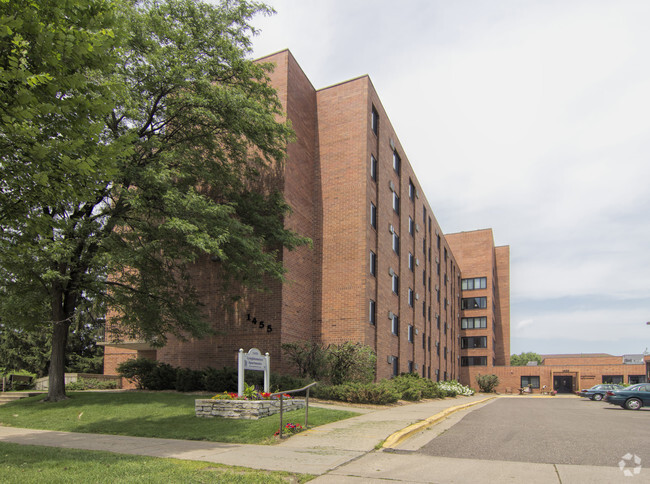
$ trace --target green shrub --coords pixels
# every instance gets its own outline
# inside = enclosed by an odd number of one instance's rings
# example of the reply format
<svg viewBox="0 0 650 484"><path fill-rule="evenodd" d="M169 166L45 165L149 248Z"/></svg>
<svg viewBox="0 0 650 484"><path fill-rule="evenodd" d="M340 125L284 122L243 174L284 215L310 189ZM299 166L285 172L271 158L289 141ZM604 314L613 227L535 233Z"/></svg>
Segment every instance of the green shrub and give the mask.
<svg viewBox="0 0 650 484"><path fill-rule="evenodd" d="M328 356L327 351L322 345L309 341L299 341L301 342L284 343L281 347L288 359L296 368L300 377L309 377L315 380L320 380L326 376L327 368L327 360Z"/></svg>
<svg viewBox="0 0 650 484"><path fill-rule="evenodd" d="M388 381L383 381L379 383L348 383L340 385L318 385L313 388L314 394L317 398L354 403L387 404L397 402L401 395Z"/></svg>
<svg viewBox="0 0 650 484"><path fill-rule="evenodd" d="M135 383L138 389L159 390L175 389L176 377L176 369L170 365L145 358L137 358L125 361L118 365L117 370L119 375Z"/></svg>
<svg viewBox="0 0 650 484"><path fill-rule="evenodd" d="M270 378L271 392L285 391L302 388L313 382L312 378L303 378L290 375L283 375L272 373ZM304 395L305 392L295 393L294 396ZM310 395L313 395L315 386L310 389Z"/></svg>
<svg viewBox="0 0 650 484"><path fill-rule="evenodd" d="M194 370L186 368L176 370L175 390L183 392L201 391L205 389L204 384L204 378L205 374L204 371Z"/></svg>
<svg viewBox="0 0 650 484"><path fill-rule="evenodd" d="M358 343L347 342L340 345L330 345L327 349L329 368L328 376L332 384L336 385L346 382L356 382L367 383L373 380L375 373L376 356L373 350L368 346Z"/></svg>
<svg viewBox="0 0 650 484"><path fill-rule="evenodd" d="M94 378L90 378L86 379L80 378L75 382L71 382L66 385L66 390L76 391L85 390L103 390L114 389L118 388L118 382L114 380L102 380Z"/></svg>
<svg viewBox="0 0 650 484"><path fill-rule="evenodd" d="M492 374L486 375L482 375L479 373L475 378L481 392L489 393L493 392L496 387L497 387L499 383L499 379L497 375Z"/></svg>
<svg viewBox="0 0 650 484"><path fill-rule="evenodd" d="M168 364L159 362L153 369L147 381L146 379L146 388L150 390L171 390L175 389L177 369Z"/></svg>
<svg viewBox="0 0 650 484"><path fill-rule="evenodd" d="M146 383L150 377L154 369L157 365L156 361L145 358L136 358L134 359L130 359L121 363L117 367L117 373L124 378L134 383L138 389L146 389Z"/></svg>
<svg viewBox="0 0 650 484"><path fill-rule="evenodd" d="M208 367L203 370L204 376L203 375L204 380L203 385L206 391L217 393L237 391L237 369L226 367L219 369Z"/></svg>

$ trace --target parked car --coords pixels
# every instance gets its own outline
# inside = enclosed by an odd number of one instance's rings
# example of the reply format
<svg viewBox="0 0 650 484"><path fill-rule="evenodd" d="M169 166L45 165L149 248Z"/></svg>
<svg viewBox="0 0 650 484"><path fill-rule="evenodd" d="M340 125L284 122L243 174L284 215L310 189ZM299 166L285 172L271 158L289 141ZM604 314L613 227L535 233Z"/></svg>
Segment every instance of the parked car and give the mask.
<svg viewBox="0 0 650 484"><path fill-rule="evenodd" d="M599 384L587 389L582 390L577 394L581 397L587 397L592 400L601 401L608 391L621 390L625 388L623 385L613 384Z"/></svg>
<svg viewBox="0 0 650 484"><path fill-rule="evenodd" d="M608 391L605 397L605 399L608 403L621 406L625 409L636 410L644 406L650 406L650 383L639 384L633 385L622 390Z"/></svg>

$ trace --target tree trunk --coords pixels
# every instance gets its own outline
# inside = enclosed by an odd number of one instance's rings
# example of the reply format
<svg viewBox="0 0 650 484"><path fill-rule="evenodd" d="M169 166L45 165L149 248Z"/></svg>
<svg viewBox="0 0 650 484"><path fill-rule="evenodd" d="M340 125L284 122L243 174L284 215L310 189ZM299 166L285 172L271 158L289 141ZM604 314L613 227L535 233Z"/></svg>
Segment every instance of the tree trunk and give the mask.
<svg viewBox="0 0 650 484"><path fill-rule="evenodd" d="M65 391L65 354L68 332L70 323L69 319L55 321L52 336L52 346L49 370L49 382L48 395L45 401L54 402L59 401L67 398Z"/></svg>

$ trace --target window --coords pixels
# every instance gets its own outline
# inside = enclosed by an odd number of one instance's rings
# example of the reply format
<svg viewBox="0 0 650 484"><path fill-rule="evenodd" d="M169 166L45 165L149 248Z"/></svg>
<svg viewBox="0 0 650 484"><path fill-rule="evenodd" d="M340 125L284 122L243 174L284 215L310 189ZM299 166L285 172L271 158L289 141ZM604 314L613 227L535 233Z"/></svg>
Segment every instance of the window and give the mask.
<svg viewBox="0 0 650 484"><path fill-rule="evenodd" d="M427 281L426 276L426 270L423 270L423 284L425 287L426 290ZM430 285L429 283L429 287L430 289Z"/></svg>
<svg viewBox="0 0 650 484"><path fill-rule="evenodd" d="M415 224L412 218L409 215L408 222L408 230L410 235L414 236L415 230L414 225L415 227Z"/></svg>
<svg viewBox="0 0 650 484"><path fill-rule="evenodd" d="M393 208L395 212L399 215L400 209L400 202L399 197L396 192L393 192Z"/></svg>
<svg viewBox="0 0 650 484"><path fill-rule="evenodd" d="M444 324L444 334L447 334L448 328L448 324L446 321Z"/></svg>
<svg viewBox="0 0 650 484"><path fill-rule="evenodd" d="M440 316L438 315L436 315L437 329L440 330Z"/></svg>
<svg viewBox="0 0 650 484"><path fill-rule="evenodd" d="M372 251L370 251L370 258L369 262L370 268L370 273L371 275L376 277L377 262L377 258L376 254Z"/></svg>
<svg viewBox="0 0 650 484"><path fill-rule="evenodd" d="M423 332L422 339L422 348L425 349L426 349L426 337L424 333Z"/></svg>
<svg viewBox="0 0 650 484"><path fill-rule="evenodd" d="M414 303L414 294L412 288L409 288L408 291L408 303L410 307L413 307Z"/></svg>
<svg viewBox="0 0 650 484"><path fill-rule="evenodd" d="M392 334L397 335L399 334L399 318L398 316L393 314L392 320L391 323L391 330Z"/></svg>
<svg viewBox="0 0 650 484"><path fill-rule="evenodd" d="M461 309L465 310L476 309L485 309L487 306L487 297L477 297L475 298L462 298L461 303Z"/></svg>
<svg viewBox="0 0 650 484"><path fill-rule="evenodd" d="M461 337L461 349L483 348L487 348L487 336L479 336L477 337Z"/></svg>
<svg viewBox="0 0 650 484"><path fill-rule="evenodd" d="M370 164L370 175L372 179L376 181L377 179L377 161L375 157L371 153Z"/></svg>
<svg viewBox="0 0 650 484"><path fill-rule="evenodd" d="M441 239L440 235L437 235L437 246L438 250L440 250L441 244Z"/></svg>
<svg viewBox="0 0 650 484"><path fill-rule="evenodd" d="M426 222L427 215L427 211L426 207L423 206L423 224L427 223Z"/></svg>
<svg viewBox="0 0 650 484"><path fill-rule="evenodd" d="M374 134L378 136L378 131L379 117L378 113L375 107L373 106L372 105L371 116L371 128Z"/></svg>
<svg viewBox="0 0 650 484"><path fill-rule="evenodd" d="M602 383L605 384L623 384L624 380L622 375L603 375L602 378Z"/></svg>
<svg viewBox="0 0 650 484"><path fill-rule="evenodd" d="M398 254L399 254L399 236L395 233L393 233L392 238L392 247L395 253Z"/></svg>
<svg viewBox="0 0 650 484"><path fill-rule="evenodd" d="M444 358L446 361L448 353L447 346L445 346L444 349Z"/></svg>
<svg viewBox="0 0 650 484"><path fill-rule="evenodd" d="M398 376L399 372L399 358L395 356L392 357L393 372L393 376Z"/></svg>
<svg viewBox="0 0 650 484"><path fill-rule="evenodd" d="M414 271L414 257L412 253L410 252L409 251L408 258L408 266L409 270Z"/></svg>
<svg viewBox="0 0 650 484"><path fill-rule="evenodd" d="M414 329L413 325L408 325L408 341L411 343L415 342L414 341Z"/></svg>
<svg viewBox="0 0 650 484"><path fill-rule="evenodd" d="M423 252L425 255L426 257L426 239L423 239L423 247L422 245Z"/></svg>
<svg viewBox="0 0 650 484"><path fill-rule="evenodd" d="M646 379L645 375L629 375L628 378L628 383L631 384L646 383Z"/></svg>
<svg viewBox="0 0 650 484"><path fill-rule="evenodd" d="M486 283L487 279L484 277L479 278L462 279L461 284L461 290L467 290L486 289Z"/></svg>
<svg viewBox="0 0 650 484"><path fill-rule="evenodd" d="M377 227L377 210L375 205L371 202L370 205L370 222L372 227L376 229Z"/></svg>
<svg viewBox="0 0 650 484"><path fill-rule="evenodd" d="M400 293L399 292L399 278L397 274L393 274L392 279L392 291L396 294Z"/></svg>
<svg viewBox="0 0 650 484"><path fill-rule="evenodd" d="M401 159L397 152L395 150L393 153L393 168L395 172L399 175L400 174L401 164Z"/></svg>
<svg viewBox="0 0 650 484"><path fill-rule="evenodd" d="M465 330L466 329L478 329L487 327L487 317L477 317L473 318L461 318L461 329Z"/></svg>
<svg viewBox="0 0 650 484"><path fill-rule="evenodd" d="M408 361L408 373L413 373L413 363L412 361Z"/></svg>
<svg viewBox="0 0 650 484"><path fill-rule="evenodd" d="M440 382L440 378L439 369L436 369L435 371L436 381Z"/></svg>
<svg viewBox="0 0 650 484"><path fill-rule="evenodd" d="M448 254L446 246L444 249L444 259L446 265L446 263L448 258Z"/></svg>
<svg viewBox="0 0 650 484"><path fill-rule="evenodd" d="M423 302L422 309L422 316L425 317L426 317L426 302Z"/></svg>
<svg viewBox="0 0 650 484"><path fill-rule="evenodd" d="M540 377L538 376L521 376L521 388L524 388L529 386L532 388L539 389L540 387Z"/></svg>
<svg viewBox="0 0 650 484"><path fill-rule="evenodd" d="M487 366L487 356L461 356L461 366Z"/></svg>
<svg viewBox="0 0 650 484"><path fill-rule="evenodd" d="M376 323L376 303L375 301L371 299L370 301L369 308L369 320L370 324L375 325Z"/></svg>
<svg viewBox="0 0 650 484"><path fill-rule="evenodd" d="M413 201L414 201L415 195L415 187L412 181L410 179L409 181L409 192L408 190L409 198Z"/></svg>

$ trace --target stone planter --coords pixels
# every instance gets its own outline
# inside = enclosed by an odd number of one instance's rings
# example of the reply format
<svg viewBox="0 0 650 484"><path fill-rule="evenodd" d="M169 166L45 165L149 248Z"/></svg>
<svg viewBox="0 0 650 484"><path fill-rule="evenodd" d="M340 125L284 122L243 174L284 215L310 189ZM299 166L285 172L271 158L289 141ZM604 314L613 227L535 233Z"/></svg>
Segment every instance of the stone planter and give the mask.
<svg viewBox="0 0 650 484"><path fill-rule="evenodd" d="M280 400L231 400L209 399L195 399L195 415L198 417L221 417L237 419L257 419L275 414L280 412ZM283 399L283 412L305 408L305 400L299 399Z"/></svg>

